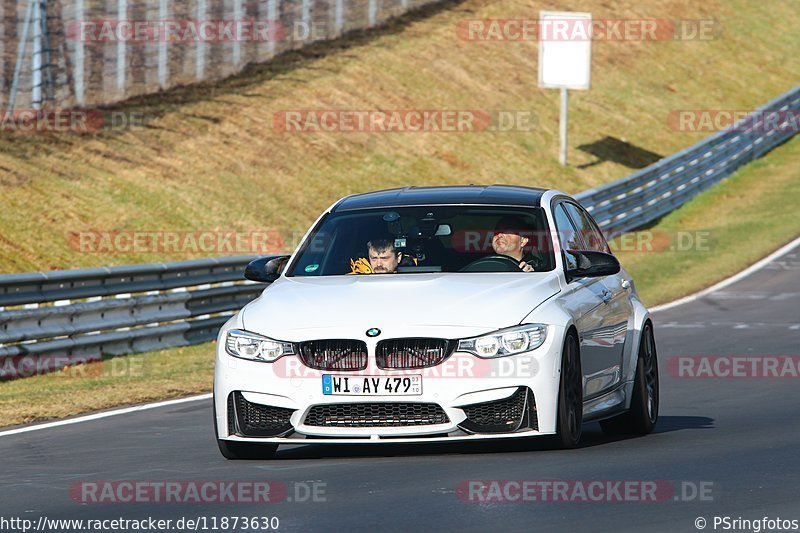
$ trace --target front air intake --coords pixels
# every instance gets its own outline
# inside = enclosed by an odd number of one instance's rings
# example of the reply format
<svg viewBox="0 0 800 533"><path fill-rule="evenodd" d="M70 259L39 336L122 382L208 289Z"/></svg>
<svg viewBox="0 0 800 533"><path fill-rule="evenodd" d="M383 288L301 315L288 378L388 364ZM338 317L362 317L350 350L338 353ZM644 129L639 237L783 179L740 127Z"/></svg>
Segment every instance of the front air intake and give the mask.
<svg viewBox="0 0 800 533"><path fill-rule="evenodd" d="M229 423L229 433L245 436L260 437L268 437L279 436L287 433L293 429L289 419L295 410L286 408L259 404L247 401L240 392L233 392L229 397L228 403Z"/></svg>
<svg viewBox="0 0 800 533"><path fill-rule="evenodd" d="M514 394L507 398L499 400L474 404L462 407L468 418L458 426L467 431L473 433L498 433L513 432L522 429L529 429L538 430L538 421L535 401L533 393L528 387L520 387Z"/></svg>
<svg viewBox="0 0 800 533"><path fill-rule="evenodd" d="M399 402L385 403L365 403L315 405L310 410L304 421L304 425L319 427L400 427L445 424L451 421L439 404L429 403Z"/></svg>

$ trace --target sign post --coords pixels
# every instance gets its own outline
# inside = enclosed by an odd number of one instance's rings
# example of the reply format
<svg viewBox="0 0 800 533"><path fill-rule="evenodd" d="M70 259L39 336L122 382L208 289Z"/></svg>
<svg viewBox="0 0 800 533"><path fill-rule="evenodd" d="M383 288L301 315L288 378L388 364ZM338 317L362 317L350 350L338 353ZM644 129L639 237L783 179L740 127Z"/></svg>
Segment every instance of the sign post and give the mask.
<svg viewBox="0 0 800 533"><path fill-rule="evenodd" d="M568 90L588 90L590 86L591 72L591 32L592 18L590 13L570 12L540 11L538 30L539 40L539 67L538 74L539 86L543 88L560 88L560 125L559 129L561 145L559 155L559 161L562 166L567 164L568 100Z"/></svg>

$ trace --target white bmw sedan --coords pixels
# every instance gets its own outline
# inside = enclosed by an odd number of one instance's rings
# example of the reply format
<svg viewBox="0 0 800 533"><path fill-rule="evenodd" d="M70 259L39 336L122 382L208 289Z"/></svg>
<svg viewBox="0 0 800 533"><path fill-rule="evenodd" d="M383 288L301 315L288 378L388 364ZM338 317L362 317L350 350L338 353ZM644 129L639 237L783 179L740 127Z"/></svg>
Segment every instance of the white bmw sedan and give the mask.
<svg viewBox="0 0 800 533"><path fill-rule="evenodd" d="M396 189L344 197L322 214L291 256L270 256L252 262L244 273L248 279L268 284L262 294L230 319L219 331L214 379L214 420L220 452L228 459L270 457L281 444L375 444L548 437L561 447L578 446L584 421L596 420L609 433L646 434L656 425L659 401L658 367L652 322L628 274L619 264L594 220L575 200L560 191L497 185Z"/></svg>

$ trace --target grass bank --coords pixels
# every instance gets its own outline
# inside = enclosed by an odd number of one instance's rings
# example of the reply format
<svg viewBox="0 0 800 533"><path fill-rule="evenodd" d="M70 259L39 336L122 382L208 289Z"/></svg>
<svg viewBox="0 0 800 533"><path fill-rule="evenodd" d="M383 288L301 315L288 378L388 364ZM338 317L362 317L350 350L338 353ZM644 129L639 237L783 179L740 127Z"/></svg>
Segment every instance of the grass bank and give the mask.
<svg viewBox="0 0 800 533"><path fill-rule="evenodd" d="M109 110L141 117L145 126L87 134L0 134L0 273L150 262L222 255L215 246L134 249L129 242L80 241L80 235L128 235L137 232L181 235L185 232L271 232L273 247L288 245L327 205L346 194L402 185L484 183L505 183L556 187L572 193L615 179L701 139L707 132L675 131L668 120L676 110L750 110L794 86L800 67L800 33L795 31L796 3L790 0L761 3L744 0L712 0L700 3L683 0L552 0L534 5L527 0L462 0L402 18L387 27L290 54L218 84L200 84L133 100ZM571 92L569 167L558 166L558 91L537 88L537 42L476 42L458 38L458 24L468 19L527 19L537 17L539 8L590 11L596 19L716 20L716 31L710 40L595 41L591 90ZM479 110L529 113L531 129L521 123L510 131L459 133L289 133L273 126L281 111L300 109L365 110ZM232 252L249 252L248 242Z"/></svg>

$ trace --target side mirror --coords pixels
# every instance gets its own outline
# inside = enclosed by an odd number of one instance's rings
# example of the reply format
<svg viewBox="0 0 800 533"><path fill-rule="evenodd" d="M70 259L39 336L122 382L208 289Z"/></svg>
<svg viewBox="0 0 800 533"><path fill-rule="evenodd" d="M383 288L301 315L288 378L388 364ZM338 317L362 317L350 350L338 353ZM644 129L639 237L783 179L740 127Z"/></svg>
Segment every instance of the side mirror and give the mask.
<svg viewBox="0 0 800 533"><path fill-rule="evenodd" d="M577 278L588 277L597 277L613 275L619 273L621 268L620 264L616 257L607 253L596 251L574 251L570 250L565 252L565 256L571 255L571 258L565 258L567 282Z"/></svg>
<svg viewBox="0 0 800 533"><path fill-rule="evenodd" d="M243 275L246 279L258 282L271 283L278 279L290 256L288 255L276 255L259 258L253 261L248 264Z"/></svg>

